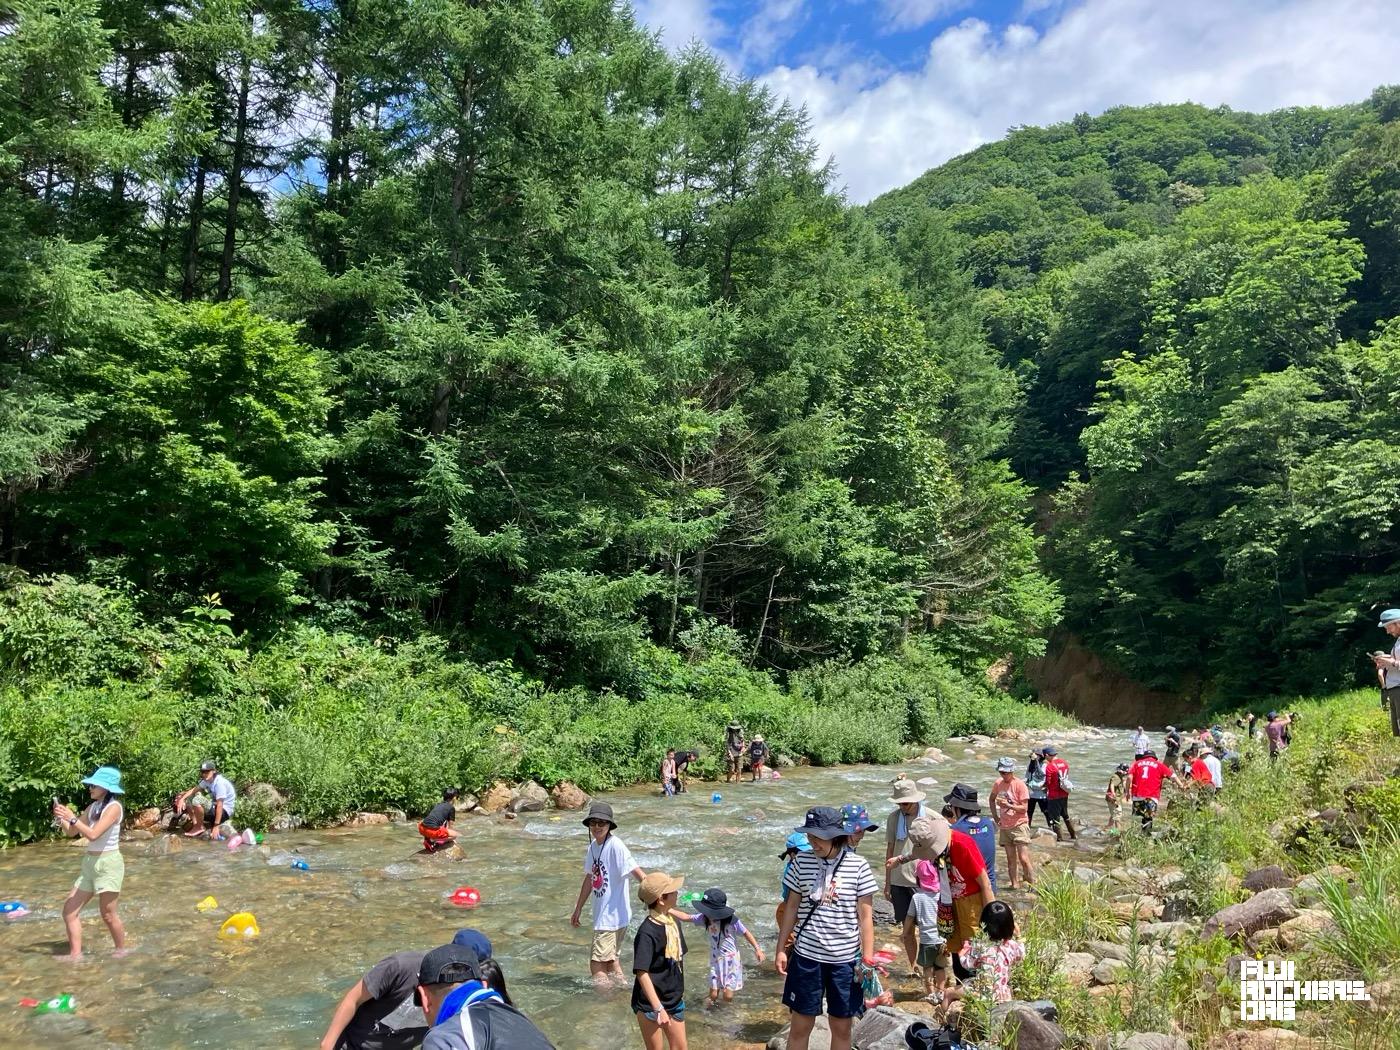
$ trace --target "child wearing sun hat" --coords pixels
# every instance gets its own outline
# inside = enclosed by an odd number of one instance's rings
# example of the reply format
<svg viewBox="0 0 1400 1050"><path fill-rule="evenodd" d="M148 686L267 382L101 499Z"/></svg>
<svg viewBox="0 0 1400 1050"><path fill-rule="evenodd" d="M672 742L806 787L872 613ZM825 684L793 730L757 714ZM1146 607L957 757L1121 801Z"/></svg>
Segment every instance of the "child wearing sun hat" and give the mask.
<svg viewBox="0 0 1400 1050"><path fill-rule="evenodd" d="M641 880L639 899L648 907L648 914L639 927L634 940L632 1009L637 1017L645 1046L650 1048L665 1045L673 1050L684 1050L686 1045L683 959L687 950L683 934L673 914L684 878L653 871Z"/></svg>

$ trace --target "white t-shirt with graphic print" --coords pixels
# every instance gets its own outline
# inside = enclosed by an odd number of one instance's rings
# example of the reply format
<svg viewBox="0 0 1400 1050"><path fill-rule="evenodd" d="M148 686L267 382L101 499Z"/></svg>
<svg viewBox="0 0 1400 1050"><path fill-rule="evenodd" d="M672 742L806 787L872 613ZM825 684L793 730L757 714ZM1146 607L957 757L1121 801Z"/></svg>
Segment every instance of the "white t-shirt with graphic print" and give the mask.
<svg viewBox="0 0 1400 1050"><path fill-rule="evenodd" d="M626 928L630 924L631 914L629 892L630 873L638 866L629 850L616 835L610 834L601 846L590 840L583 870L591 879L594 923L594 930L617 930Z"/></svg>

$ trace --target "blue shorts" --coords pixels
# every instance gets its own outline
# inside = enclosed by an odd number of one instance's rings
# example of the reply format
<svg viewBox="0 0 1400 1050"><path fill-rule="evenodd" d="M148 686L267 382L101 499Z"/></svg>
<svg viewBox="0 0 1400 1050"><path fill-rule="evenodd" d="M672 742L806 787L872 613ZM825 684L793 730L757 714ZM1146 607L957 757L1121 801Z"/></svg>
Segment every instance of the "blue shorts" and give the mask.
<svg viewBox="0 0 1400 1050"><path fill-rule="evenodd" d="M864 1012L864 1000L860 983L856 976L856 962L837 964L823 963L808 959L794 951L789 954L786 980L781 1003L793 1012L807 1016L817 1016L823 1014L823 997L826 1001L826 1015L839 1018L860 1017Z"/></svg>
<svg viewBox="0 0 1400 1050"><path fill-rule="evenodd" d="M686 1006L683 1000L673 1009L667 1010L668 1016L674 1021L684 1023ZM654 1023L658 1020L656 1011L643 1011L642 1016Z"/></svg>

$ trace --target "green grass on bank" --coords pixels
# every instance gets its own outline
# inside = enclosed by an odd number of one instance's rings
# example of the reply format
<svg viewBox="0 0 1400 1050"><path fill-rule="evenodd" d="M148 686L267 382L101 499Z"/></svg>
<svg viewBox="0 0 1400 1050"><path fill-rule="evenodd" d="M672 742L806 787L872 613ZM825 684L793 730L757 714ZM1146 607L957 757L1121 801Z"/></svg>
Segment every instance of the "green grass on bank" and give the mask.
<svg viewBox="0 0 1400 1050"><path fill-rule="evenodd" d="M1215 911L1248 896L1238 881L1249 870L1276 863L1296 877L1338 865L1352 873L1348 878L1322 878L1321 894L1309 906L1327 911L1337 928L1281 955L1296 962L1299 979L1362 979L1373 985L1400 976L1400 922L1396 919L1400 888L1400 825L1395 819L1400 798L1400 741L1393 737L1373 690L1278 705L1302 714L1290 751L1272 769L1262 746L1248 750L1242 771L1226 775L1226 786L1213 807L1175 797L1156 821L1160 834L1150 840L1130 833L1121 842L1115 862L1160 871L1180 871L1185 881L1174 890L1189 904L1198 924ZM1018 998L1051 998L1058 1004L1062 1023L1080 1046L1102 1033L1179 1030L1196 1050L1221 1046L1223 1033L1240 1027L1238 986L1229 975L1227 960L1243 948L1222 938L1184 937L1168 965L1152 964L1149 944L1136 923L1128 928L1128 966L1113 994L1074 986L1054 971L1066 952L1078 950L1110 929L1110 895L1128 888L1115 883L1080 884L1067 869L1047 871L1035 904L1020 919L1029 955L1013 981ZM1302 1003L1293 1027L1320 1040L1320 1046L1365 1050L1400 1047L1400 1023L1390 1010L1349 1003ZM1307 814L1352 805L1356 816L1349 829L1328 833Z"/></svg>
<svg viewBox="0 0 1400 1050"><path fill-rule="evenodd" d="M194 610L177 622L145 624L122 595L92 585L61 581L0 592L0 843L22 841L48 833L47 797L76 797L79 779L100 763L122 768L132 808L157 804L187 786L200 759L213 758L239 784L269 781L287 796L290 809L312 823L332 821L348 812L399 807L412 812L425 810L448 784L476 790L496 779L536 779L547 786L569 779L590 792L653 778L666 746L699 747L701 775L717 772L724 724L732 718L765 735L775 752L820 763L898 760L912 744L937 742L948 735L1064 723L1062 715L994 693L917 647L853 666L821 665L800 674L784 689L769 675L747 667L719 629L696 642L688 655L646 646L624 691L548 688L507 665L479 665L453 659L434 636L399 644L303 628L255 650L233 634L216 603ZM268 817L245 805L239 812L256 826Z"/></svg>

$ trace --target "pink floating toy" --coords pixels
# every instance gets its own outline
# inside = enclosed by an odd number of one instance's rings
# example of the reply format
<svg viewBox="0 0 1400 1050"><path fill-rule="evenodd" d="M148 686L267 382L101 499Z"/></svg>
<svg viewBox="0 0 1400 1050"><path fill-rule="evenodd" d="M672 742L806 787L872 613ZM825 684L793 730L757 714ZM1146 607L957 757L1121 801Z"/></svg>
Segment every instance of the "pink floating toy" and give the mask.
<svg viewBox="0 0 1400 1050"><path fill-rule="evenodd" d="M457 907L468 908L475 908L480 902L481 896L478 890L473 887L463 886L453 891L449 898L450 902Z"/></svg>

